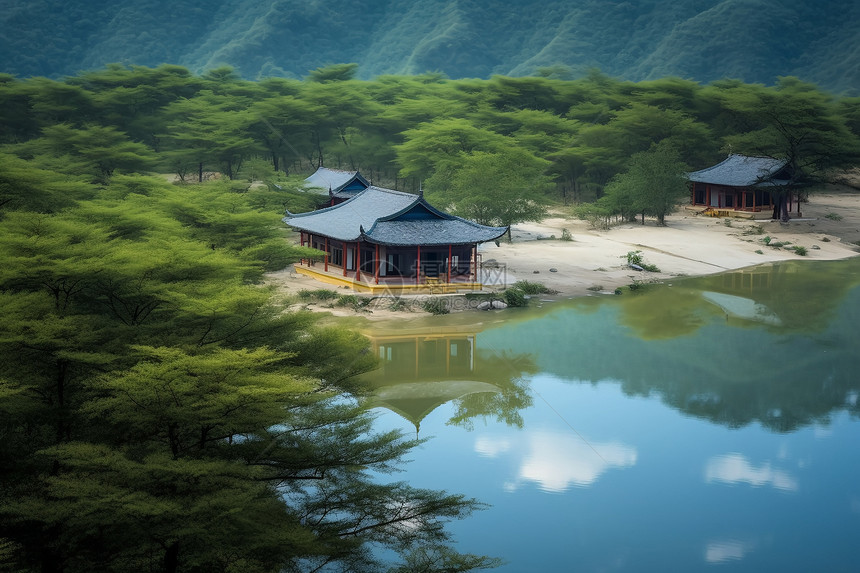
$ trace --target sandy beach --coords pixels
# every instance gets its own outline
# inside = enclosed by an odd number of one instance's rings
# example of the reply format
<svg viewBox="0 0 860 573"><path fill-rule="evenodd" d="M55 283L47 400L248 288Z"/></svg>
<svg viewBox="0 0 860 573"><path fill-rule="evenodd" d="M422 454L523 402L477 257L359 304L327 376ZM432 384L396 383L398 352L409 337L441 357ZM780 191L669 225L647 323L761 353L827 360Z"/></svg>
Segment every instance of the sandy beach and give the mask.
<svg viewBox="0 0 860 573"><path fill-rule="evenodd" d="M794 211L788 224L771 220L769 212L757 213L757 219L708 217L685 205L666 219L666 226L658 227L653 220L646 219L645 224L627 223L604 230L594 229L585 221L574 218L559 208L549 217L538 223L523 223L512 226L512 242L484 243L479 249L485 267L499 266L485 271L485 290L500 290L518 280L537 281L558 292L559 298L611 292L634 281L664 281L674 277L707 275L781 260L838 260L860 255L860 193L844 188L838 191L814 194L802 205L800 217ZM290 268L268 275L268 282L286 294L295 294L304 289L332 288L300 275ZM658 267L660 272L645 272L632 269L626 262L629 251L641 251L643 262ZM391 312L375 304L372 312L361 313L372 319L391 318ZM351 310L323 305L303 305L312 309L341 314L353 314ZM789 247L802 247L807 251L803 257L790 248L775 248L764 243L768 236L771 244L780 242ZM564 229L570 233L571 240L560 240ZM352 293L343 288L335 290L342 294Z"/></svg>

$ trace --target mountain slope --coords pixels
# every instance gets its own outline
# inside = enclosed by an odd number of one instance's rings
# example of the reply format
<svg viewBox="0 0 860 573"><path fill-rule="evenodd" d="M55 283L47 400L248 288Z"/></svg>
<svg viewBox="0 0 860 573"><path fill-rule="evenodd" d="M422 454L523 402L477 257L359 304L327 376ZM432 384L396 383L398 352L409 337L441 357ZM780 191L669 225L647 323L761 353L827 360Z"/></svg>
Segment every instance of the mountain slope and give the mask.
<svg viewBox="0 0 860 573"><path fill-rule="evenodd" d="M360 77L440 71L453 78L535 74L541 67L565 66L576 76L595 66L610 75L635 80L674 75L706 82L726 77L771 84L777 76L795 75L839 92L860 91L860 6L852 0L647 0L632 1L570 0L363 0L348 1L279 0L90 0L83 9L79 3L56 0L2 0L6 8L0 12L0 52L5 72L25 76L36 75L59 76L116 62L153 66L164 62L184 65L198 72L225 64L236 67L248 79L269 76L305 77L308 71L331 63L358 62Z"/></svg>

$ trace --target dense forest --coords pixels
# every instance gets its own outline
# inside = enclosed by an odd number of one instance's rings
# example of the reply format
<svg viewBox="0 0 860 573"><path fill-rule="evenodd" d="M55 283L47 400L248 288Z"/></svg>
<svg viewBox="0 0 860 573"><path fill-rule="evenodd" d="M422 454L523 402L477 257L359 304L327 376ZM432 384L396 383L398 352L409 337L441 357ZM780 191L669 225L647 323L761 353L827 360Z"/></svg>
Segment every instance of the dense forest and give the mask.
<svg viewBox="0 0 860 573"><path fill-rule="evenodd" d="M233 66L245 78L285 77L302 79L309 70L336 63L357 62L362 80L389 74L442 73L451 78L540 75L576 79L595 66L611 76L636 81L672 76L706 82L727 78L772 85L779 76L796 76L837 93L856 95L860 85L860 37L855 33L860 23L860 4L851 0L680 0L668 1L542 0L374 0L309 2L302 0L93 0L85 3L50 0L5 0L0 15L0 48L6 72L22 76L60 77L98 68L110 62L152 66L167 62L182 64L197 73L225 65Z"/></svg>
<svg viewBox="0 0 860 573"><path fill-rule="evenodd" d="M444 524L482 507L478 501L388 480L415 442L398 433L376 434L362 404L364 390L352 376L374 366L365 340L342 329L327 329L306 313L285 312L286 303L263 285L266 271L282 269L309 251L289 244L280 219L286 206L295 211L312 208L307 196L296 190L302 178L320 165L359 170L375 183L406 190L424 189L432 200L465 212L474 205L592 204L606 214L624 212L633 182L660 158L676 183L681 166L701 169L730 151L784 157L796 168L796 185L811 185L860 162L860 98L838 97L790 76L771 87L728 79L704 84L675 78L625 83L593 70L578 80L537 77L450 80L438 74L357 80L355 64L315 68L306 79L243 80L229 67L197 75L180 66L143 67L115 65L59 80L0 75L0 440L0 571L464 571L494 566L495 559L454 551ZM380 555L399 557L399 563L379 564Z"/></svg>

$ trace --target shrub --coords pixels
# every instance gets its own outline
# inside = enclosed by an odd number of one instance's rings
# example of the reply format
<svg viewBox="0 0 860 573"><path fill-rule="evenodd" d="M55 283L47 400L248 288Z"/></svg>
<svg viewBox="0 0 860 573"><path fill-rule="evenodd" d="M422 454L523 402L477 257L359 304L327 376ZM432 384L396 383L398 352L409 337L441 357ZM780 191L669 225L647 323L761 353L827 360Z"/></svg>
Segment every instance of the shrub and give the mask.
<svg viewBox="0 0 860 573"><path fill-rule="evenodd" d="M521 280L514 283L511 288L517 289L528 295L547 294L557 294L558 291L549 288L541 283L531 281Z"/></svg>
<svg viewBox="0 0 860 573"><path fill-rule="evenodd" d="M807 254L807 250L805 247L801 246L797 246L793 247L793 249L796 254L800 256L806 256Z"/></svg>
<svg viewBox="0 0 860 573"><path fill-rule="evenodd" d="M604 290L602 285L595 285L593 286L587 287L586 291L587 290L596 292L600 292Z"/></svg>
<svg viewBox="0 0 860 573"><path fill-rule="evenodd" d="M761 239L761 241L766 245L770 245L771 240L772 240L770 236L766 236Z"/></svg>
<svg viewBox="0 0 860 573"><path fill-rule="evenodd" d="M561 240L566 241L573 241L573 237L568 229L564 228L562 231L561 236Z"/></svg>
<svg viewBox="0 0 860 573"><path fill-rule="evenodd" d="M429 298L422 306L423 310L434 315L444 315L450 313L448 306L444 300L440 298Z"/></svg>
<svg viewBox="0 0 860 573"><path fill-rule="evenodd" d="M640 250L628 252L626 256L628 265L636 265L640 266L644 270L650 272L660 272L660 270L657 266L653 264L645 263L642 255Z"/></svg>
<svg viewBox="0 0 860 573"><path fill-rule="evenodd" d="M641 266L643 259L642 254L641 256L641 251L637 250L638 251L631 251L626 254L628 264L636 264Z"/></svg>
<svg viewBox="0 0 860 573"><path fill-rule="evenodd" d="M319 289L313 290L301 289L298 294L299 298L303 300L330 300L338 297L339 295L334 291L326 289Z"/></svg>
<svg viewBox="0 0 860 573"><path fill-rule="evenodd" d="M758 249L754 252L758 254L763 254L763 251L760 249Z"/></svg>
<svg viewBox="0 0 860 573"><path fill-rule="evenodd" d="M840 215L835 213L829 213L825 215L825 218L835 221L840 221L844 218Z"/></svg>
<svg viewBox="0 0 860 573"><path fill-rule="evenodd" d="M503 295L506 303L510 307L525 307L529 303L525 293L521 290L517 288L511 288L504 291Z"/></svg>

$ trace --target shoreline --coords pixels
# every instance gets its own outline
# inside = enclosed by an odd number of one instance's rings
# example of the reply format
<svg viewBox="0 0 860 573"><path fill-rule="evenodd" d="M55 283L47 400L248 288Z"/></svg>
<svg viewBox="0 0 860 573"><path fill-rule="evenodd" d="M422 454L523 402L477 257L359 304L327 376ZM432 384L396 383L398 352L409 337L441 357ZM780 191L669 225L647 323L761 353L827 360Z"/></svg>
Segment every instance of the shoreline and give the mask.
<svg viewBox="0 0 860 573"><path fill-rule="evenodd" d="M512 242L486 243L479 247L484 266L493 259L499 266L482 293L498 292L520 280L540 283L558 293L545 297L555 299L606 294L637 281L660 282L678 277L707 275L787 260L840 260L860 255L860 192L835 191L813 194L802 207L802 215L785 223L768 219L716 218L701 215L688 206L683 206L675 213L666 217L666 226L658 228L652 219L644 224L624 223L607 230L592 229L587 222L557 212L537 223L523 223L512 226ZM380 303L360 310L323 303L302 301L290 307L343 316L358 316L371 320L428 316L419 306L430 296L465 297L457 295L403 295L402 299L415 302L408 311L393 310ZM266 281L284 295L295 296L302 290L326 289L363 298L369 296L324 284L296 273L291 267L268 275ZM659 272L637 271L627 265L627 253L631 251L639 251L644 263L658 266ZM550 237L561 237L564 229L570 234L571 240ZM795 246L806 250L805 257L794 251ZM769 213L756 213L761 218ZM454 308L458 313L466 308Z"/></svg>

